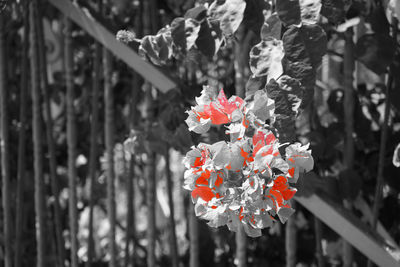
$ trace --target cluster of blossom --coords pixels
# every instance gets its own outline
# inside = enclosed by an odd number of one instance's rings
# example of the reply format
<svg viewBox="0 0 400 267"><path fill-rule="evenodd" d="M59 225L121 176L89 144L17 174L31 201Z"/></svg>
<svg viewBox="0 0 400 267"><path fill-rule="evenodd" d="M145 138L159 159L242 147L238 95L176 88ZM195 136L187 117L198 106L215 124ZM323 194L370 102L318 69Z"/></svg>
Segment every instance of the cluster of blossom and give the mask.
<svg viewBox="0 0 400 267"><path fill-rule="evenodd" d="M291 207L290 200L296 192L295 188L291 187L297 180L300 174L309 171L313 168L313 159L307 145L303 146L299 143L289 144L280 144L275 134L276 130L265 122L274 122L274 101L268 97L267 92L263 90L256 91L253 96L245 100L235 96L227 99L222 89L218 94L214 88L204 87L200 97L196 98L197 105L190 110L186 121L190 130L200 134L207 132L212 125L223 125L227 128L226 133L230 135L230 142L222 141L212 144L200 143L185 155L184 163L186 168L184 185L185 189L190 190L195 209L196 215L203 219L208 220L208 224L213 227L227 225L229 229L236 232L242 226L247 234L253 237L261 235L261 229L271 226L278 218L283 224L294 211ZM279 151L284 149L284 155Z"/></svg>

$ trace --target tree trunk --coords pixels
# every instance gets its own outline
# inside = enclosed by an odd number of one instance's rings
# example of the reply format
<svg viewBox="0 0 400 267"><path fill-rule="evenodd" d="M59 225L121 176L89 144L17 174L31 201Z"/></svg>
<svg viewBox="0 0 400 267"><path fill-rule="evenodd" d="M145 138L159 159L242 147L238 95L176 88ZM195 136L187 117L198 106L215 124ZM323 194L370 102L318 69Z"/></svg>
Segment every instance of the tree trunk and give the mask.
<svg viewBox="0 0 400 267"><path fill-rule="evenodd" d="M102 53L101 43L95 42L94 61L93 82L92 86L91 107L92 117L91 115L90 144L89 169L90 187L89 212L89 222L88 229L89 233L88 240L88 259L87 266L91 267L94 255L93 219L94 205L94 186L96 182L97 172L96 172L98 164L97 138L99 130L99 109L98 105L99 97L99 92L101 85L101 65Z"/></svg>
<svg viewBox="0 0 400 267"><path fill-rule="evenodd" d="M286 260L286 267L294 267L296 266L297 254L296 256L297 246L297 229L295 221L295 214L290 217L286 223L285 230L285 238ZM292 208L295 208L295 203L292 203Z"/></svg>
<svg viewBox="0 0 400 267"><path fill-rule="evenodd" d="M23 197L25 185L26 151L26 130L28 122L27 119L27 110L28 88L28 78L29 64L28 60L29 44L29 4L26 0L23 5L23 29L24 27L23 40L21 70L20 106L19 112L20 124L21 126L19 130L18 140L18 161L17 186L16 209L15 254L14 252L15 257L14 262L15 267L20 267L22 258L21 256L23 248L21 243L24 217L24 197Z"/></svg>
<svg viewBox="0 0 400 267"><path fill-rule="evenodd" d="M155 212L156 204L156 166L155 164L156 154L151 150L149 142L146 142L147 159L145 169L145 175L147 183L146 186L146 197L148 226L147 233L148 246L147 247L147 267L155 267L156 265L155 248L156 250L156 216ZM144 86L145 86L145 110L146 110L144 118L146 122L146 132L148 133L151 131L154 114L152 91L152 88L150 84L146 82Z"/></svg>
<svg viewBox="0 0 400 267"><path fill-rule="evenodd" d="M165 168L166 168L167 190L168 197L170 210L169 224L170 228L170 238L171 242L170 247L171 251L172 267L178 267L179 263L179 262L176 233L175 226L174 206L173 189L173 184L171 175L170 164L169 150L169 146L167 145L166 155L165 158L166 164Z"/></svg>
<svg viewBox="0 0 400 267"><path fill-rule="evenodd" d="M89 167L90 190L89 203L89 220L88 229L89 233L88 238L88 258L87 267L91 267L93 262L94 254L93 211L94 213L94 185L95 187L97 173L96 172L98 164L97 138L99 129L99 106L98 108L99 95L101 84L101 73L102 55L102 51L101 44L95 40L95 46L93 68L93 77L91 103L91 115L90 144ZM102 10L102 0L97 1L98 6L98 10L101 14Z"/></svg>
<svg viewBox="0 0 400 267"><path fill-rule="evenodd" d="M243 39L244 31L244 27L239 27L237 34L238 42L235 43L234 53L235 53L234 67L235 69L235 87L236 95L244 99L245 95L245 90L244 69L245 63L243 57L243 53L242 49L243 49L241 42ZM236 234L236 256L238 263L238 267L247 267L247 236L244 230L243 226L241 226Z"/></svg>
<svg viewBox="0 0 400 267"><path fill-rule="evenodd" d="M385 90L386 97L385 102L384 119L381 132L380 141L380 145L378 165L377 178L373 207L372 229L376 229L377 227L379 216L379 210L381 207L382 197L384 182L384 172L386 151L386 147L388 135L388 126L390 114L391 101L390 100L390 92L392 88L393 84L394 68L391 64L387 80L387 84ZM393 40L397 46L397 30L398 20L394 17L392 18ZM368 267L374 266L373 265L372 261L368 260Z"/></svg>
<svg viewBox="0 0 400 267"><path fill-rule="evenodd" d="M127 178L127 223L126 236L125 255L125 259L124 266L127 267L129 266L134 267L135 265L135 242L134 242L136 234L135 219L135 206L134 195L135 189L134 185L135 173L135 156L132 154L129 163L129 168ZM138 94L140 87L139 77L137 73L133 72L133 87L131 91L129 111L129 128L132 129L137 125L138 117L137 107L138 98ZM131 242L133 247L132 252L132 258L130 252L130 246Z"/></svg>
<svg viewBox="0 0 400 267"><path fill-rule="evenodd" d="M150 149L148 141L146 145L147 159L145 169L145 175L147 183L146 186L146 201L148 212L147 210L148 216L147 217L148 221L147 238L148 242L147 251L147 267L154 267L156 264L155 250L156 240L156 223L155 212L156 190L156 183L155 162L156 154ZM149 1L143 0L143 24L144 34L148 34L151 32L155 33L156 29L155 22L156 18L154 14L155 2L154 0ZM148 134L151 130L154 117L154 113L152 91L151 83L145 82L144 86L145 96L145 112L144 116L146 127L146 131Z"/></svg>
<svg viewBox="0 0 400 267"><path fill-rule="evenodd" d="M41 77L41 88L44 96L46 120L46 134L49 153L50 178L52 193L55 199L53 204L54 212L54 221L56 237L56 246L58 266L64 266L65 253L64 240L62 235L61 214L59 200L59 194L56 167L57 169L56 156L56 151L53 134L53 125L48 88L48 78L45 41L43 26L42 15L39 8L35 27L37 27L38 35L38 41L39 61Z"/></svg>
<svg viewBox="0 0 400 267"><path fill-rule="evenodd" d="M76 160L76 126L75 121L74 98L73 64L73 58L72 41L71 30L72 24L70 20L66 18L65 23L65 69L67 93L66 92L67 112L67 132L68 154L68 177L69 199L69 221L71 241L71 267L78 267L78 259L77 255L78 249L78 241L77 237L78 229L77 201L76 182L77 174L75 162Z"/></svg>
<svg viewBox="0 0 400 267"><path fill-rule="evenodd" d="M353 138L354 126L354 74L355 67L354 54L353 29L350 28L345 32L345 40L344 63L344 87L345 91L344 96L345 135L345 143L344 160L344 164L348 170L352 170L354 163L354 142ZM343 248L343 267L351 267L353 260L353 253L351 245L348 242L344 241ZM344 205L346 208L351 210L352 206L350 202L345 200ZM351 177L346 178L351 180Z"/></svg>
<svg viewBox="0 0 400 267"><path fill-rule="evenodd" d="M324 267L325 265L325 264L322 247L322 227L322 223L318 218L314 216L315 233L316 247L316 256L318 264L318 267Z"/></svg>
<svg viewBox="0 0 400 267"><path fill-rule="evenodd" d="M107 209L110 228L109 238L110 258L109 267L116 267L116 245L115 241L116 231L115 191L114 180L115 182L114 163L114 152L113 154L114 146L114 98L111 78L112 74L112 58L110 52L105 48L103 48L103 56L104 78L104 90L105 112L105 139L107 160L108 166L106 171L107 181L107 203L108 209Z"/></svg>
<svg viewBox="0 0 400 267"><path fill-rule="evenodd" d="M189 208L189 227L190 247L190 267L198 267L200 266L199 261L199 228L197 218L194 211L194 207L190 199Z"/></svg>
<svg viewBox="0 0 400 267"><path fill-rule="evenodd" d="M1 165L2 187L2 201L4 218L3 222L4 246L4 267L11 267L12 263L12 259L11 228L12 224L11 217L11 208L10 175L10 161L9 157L10 153L9 140L9 127L7 89L7 79L6 70L7 68L6 63L5 44L6 46L5 37L5 23L4 14L0 14L0 89L1 111L1 120L0 118L1 126L1 145Z"/></svg>
<svg viewBox="0 0 400 267"><path fill-rule="evenodd" d="M35 192L34 196L35 202L35 215L37 251L37 267L45 266L45 257L46 253L45 248L45 220L44 197L43 161L42 134L41 107L40 84L39 62L38 49L38 36L36 27L32 27L30 32L31 60L30 59L32 96L33 130L32 130L34 161L34 174ZM36 15L37 17L38 4L37 0L32 0L30 4L30 13L29 17L30 19L29 25L35 25Z"/></svg>

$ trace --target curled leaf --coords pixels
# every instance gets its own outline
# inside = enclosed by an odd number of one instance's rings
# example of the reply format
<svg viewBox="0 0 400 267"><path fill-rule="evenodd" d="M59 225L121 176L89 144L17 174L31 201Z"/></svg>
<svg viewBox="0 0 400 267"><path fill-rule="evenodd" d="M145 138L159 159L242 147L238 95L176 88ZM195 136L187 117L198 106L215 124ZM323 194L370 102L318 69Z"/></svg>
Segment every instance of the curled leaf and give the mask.
<svg viewBox="0 0 400 267"><path fill-rule="evenodd" d="M296 25L300 24L301 22L301 14L299 0L278 0L280 1L276 1L276 11L278 15L279 18L285 26Z"/></svg>
<svg viewBox="0 0 400 267"><path fill-rule="evenodd" d="M271 79L276 79L283 73L283 69L281 61L284 55L283 46L282 41L271 38L262 41L253 47L250 52L250 68L254 76L258 77L267 75L269 81Z"/></svg>
<svg viewBox="0 0 400 267"><path fill-rule="evenodd" d="M312 24L314 24L318 22L320 16L321 6L322 8L321 0L300 0L301 19L303 23Z"/></svg>
<svg viewBox="0 0 400 267"><path fill-rule="evenodd" d="M219 0L213 2L210 6L208 10L209 15L211 20L219 20L219 25L222 31L225 36L231 36L235 33L242 21L245 8L246 8L246 2L242 0Z"/></svg>
<svg viewBox="0 0 400 267"><path fill-rule="evenodd" d="M321 13L324 16L331 22L337 24L343 20L345 16L345 7L344 0L322 0L322 4Z"/></svg>
<svg viewBox="0 0 400 267"><path fill-rule="evenodd" d="M272 37L279 40L281 38L282 24L282 23L277 14L278 13L274 13L268 17L265 21L261 28L260 35L262 40L267 40L271 37Z"/></svg>
<svg viewBox="0 0 400 267"><path fill-rule="evenodd" d="M192 48L198 36L200 29L200 23L192 18L183 19L185 18L176 18L171 24L171 35L174 43L181 51L186 52Z"/></svg>
<svg viewBox="0 0 400 267"><path fill-rule="evenodd" d="M300 27L290 26L288 30L284 34L282 38L286 58L292 62L302 62L306 64L309 63L315 68L316 68L321 64L322 56L325 55L327 48L327 39L326 35L324 31L320 26L312 24L313 25L303 25Z"/></svg>

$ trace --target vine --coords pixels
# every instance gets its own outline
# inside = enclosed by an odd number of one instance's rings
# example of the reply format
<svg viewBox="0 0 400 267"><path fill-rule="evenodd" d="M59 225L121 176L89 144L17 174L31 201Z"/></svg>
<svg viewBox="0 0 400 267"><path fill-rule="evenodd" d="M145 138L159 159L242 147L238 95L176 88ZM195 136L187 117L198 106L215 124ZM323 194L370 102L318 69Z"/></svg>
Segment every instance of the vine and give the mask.
<svg viewBox="0 0 400 267"><path fill-rule="evenodd" d="M321 63L322 57L326 52L327 38L323 29L317 25L321 12L334 22L340 19L341 13L337 12L341 8L327 1L301 1L279 0L276 4L274 13L271 3L265 2L262 12L264 21L260 24L260 42L252 47L249 57L249 64L252 74L246 85L246 99L234 96L228 99L222 89L218 93L216 88L205 86L200 97L196 97L196 105L192 107L186 120L189 130L199 134L204 134L213 126L225 125L231 141L222 141L212 144L200 143L187 152L184 162L186 167L184 188L190 190L195 207L196 215L208 221L210 226L215 227L226 225L234 232L242 225L249 236L260 236L263 228L270 227L278 218L283 224L294 211L291 207L290 200L296 192L295 184L299 176L313 169L314 164L309 145L295 142L295 121L300 112L311 103L316 79L316 70ZM255 8L246 0L225 0L197 6L187 11L184 17L177 18L154 35L145 36L141 40L135 39L134 34L127 31L118 31L117 38L124 42L139 41L139 55L157 65L164 65L173 59L182 59L190 53L197 53L208 59L212 59L229 39L233 38L242 21L250 20L248 15L258 11L248 9ZM137 143L140 138L134 136L129 142Z"/></svg>

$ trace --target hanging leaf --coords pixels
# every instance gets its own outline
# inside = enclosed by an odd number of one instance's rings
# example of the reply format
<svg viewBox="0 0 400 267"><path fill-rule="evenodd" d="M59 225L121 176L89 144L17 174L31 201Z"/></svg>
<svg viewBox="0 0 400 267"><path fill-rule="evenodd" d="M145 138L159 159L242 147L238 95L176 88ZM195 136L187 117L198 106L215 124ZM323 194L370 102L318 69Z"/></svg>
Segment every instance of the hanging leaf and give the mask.
<svg viewBox="0 0 400 267"><path fill-rule="evenodd" d="M166 64L166 62L172 55L172 42L171 33L168 28L164 28L158 32L157 35L148 35L143 38L139 47L139 54L143 57L148 56L154 64L159 65Z"/></svg>
<svg viewBox="0 0 400 267"><path fill-rule="evenodd" d="M262 121L265 121L269 119L273 116L275 108L274 102L268 95L264 90L260 90L256 91L251 102L247 99L246 99L248 102L247 109L253 113L256 117Z"/></svg>
<svg viewBox="0 0 400 267"><path fill-rule="evenodd" d="M281 39L282 23L280 19L278 17L277 13L274 13L266 19L266 20L262 26L260 32L261 40L267 40L271 37L279 40Z"/></svg>
<svg viewBox="0 0 400 267"><path fill-rule="evenodd" d="M202 5L189 9L185 14L184 17L185 19L189 19L190 18L195 20L199 22L201 22L206 18L207 14L207 9Z"/></svg>
<svg viewBox="0 0 400 267"><path fill-rule="evenodd" d="M253 47L250 52L250 60L249 62L252 73L257 77L263 76L267 75L268 80L272 79L276 79L283 73L283 69L281 61L284 55L283 50L283 46L282 41L272 38L268 38L270 39L262 41Z"/></svg>
<svg viewBox="0 0 400 267"><path fill-rule="evenodd" d="M316 69L321 63L322 58L325 54L327 49L327 39L326 35L324 31L320 26L316 25L303 25L300 27L290 26L288 30L284 34L282 38L286 57L290 62L302 62L306 64L309 63Z"/></svg>
<svg viewBox="0 0 400 267"><path fill-rule="evenodd" d="M176 18L171 24L171 35L174 43L182 52L186 52L190 50L194 45L199 33L200 29L200 23L195 20L190 18L186 19L182 18Z"/></svg>
<svg viewBox="0 0 400 267"><path fill-rule="evenodd" d="M244 13L243 24L245 25L246 29L252 30L255 34L259 34L261 28L264 22L264 12L271 9L271 8L268 2L263 0L246 0L246 7Z"/></svg>
<svg viewBox="0 0 400 267"><path fill-rule="evenodd" d="M321 13L324 16L331 22L335 24L337 24L344 20L345 14L345 9L344 0L322 0L322 4Z"/></svg>
<svg viewBox="0 0 400 267"><path fill-rule="evenodd" d="M301 86L299 81L284 74L278 81L272 80L266 85L267 92L269 97L275 101L275 111L276 117L275 121L273 125L278 131L280 135L279 138L281 142L292 141L295 136L295 119L299 108L302 101L303 93L303 89Z"/></svg>
<svg viewBox="0 0 400 267"><path fill-rule="evenodd" d="M303 25L299 28L291 25L288 30L284 34L282 38L285 51L285 57L283 61L285 72L287 74L294 78L298 78L305 89L304 94L304 100L301 106L303 108L309 104L313 98L315 82L315 70L321 63L323 55L326 53L327 45L327 38L325 33L321 27L317 25Z"/></svg>
<svg viewBox="0 0 400 267"><path fill-rule="evenodd" d="M389 23L384 10L381 4L378 4L373 10L370 15L369 18L372 30L376 33L380 34L389 35L390 33L390 23Z"/></svg>
<svg viewBox="0 0 400 267"><path fill-rule="evenodd" d="M289 170L290 178L289 182L296 182L300 175L306 172L311 171L314 167L314 162L313 158L311 154L311 150L309 150L309 144L304 146L299 143L294 143L285 148L286 158L287 163L288 162L289 166Z"/></svg>
<svg viewBox="0 0 400 267"><path fill-rule="evenodd" d="M387 68L393 60L395 52L395 44L393 40L390 36L381 34L364 34L357 42L355 51L357 60L361 62L368 68L378 74L382 74L386 72Z"/></svg>
<svg viewBox="0 0 400 267"><path fill-rule="evenodd" d="M251 76L247 82L246 85L246 99L251 96L255 94L256 91L264 89L266 81L266 80L265 76L258 77L254 76Z"/></svg>
<svg viewBox="0 0 400 267"><path fill-rule="evenodd" d="M320 16L321 6L322 8L321 0L300 0L301 19L303 23L312 24L314 24L318 22Z"/></svg>
<svg viewBox="0 0 400 267"><path fill-rule="evenodd" d="M301 14L299 0L278 0L280 1L276 1L276 11L278 15L279 18L285 26L296 25L300 24L301 22Z"/></svg>
<svg viewBox="0 0 400 267"><path fill-rule="evenodd" d="M217 52L217 47L219 48L220 44L222 41L222 33L219 28L220 27L213 27L218 29L220 31L218 32L217 32L210 27L210 22L206 19L201 23L199 33L195 43L200 52L204 55L210 58Z"/></svg>
<svg viewBox="0 0 400 267"><path fill-rule="evenodd" d="M242 0L219 0L213 2L210 6L208 10L210 20L215 20L219 21L219 25L224 35L229 37L233 35L241 24L243 17L244 11L246 7L246 2Z"/></svg>
<svg viewBox="0 0 400 267"><path fill-rule="evenodd" d="M313 68L310 63L302 62L292 62L285 58L284 58L282 62L284 67L284 73L290 76L299 80L304 90L303 100L300 109L304 109L312 102L314 95L314 90L316 78L316 74Z"/></svg>

